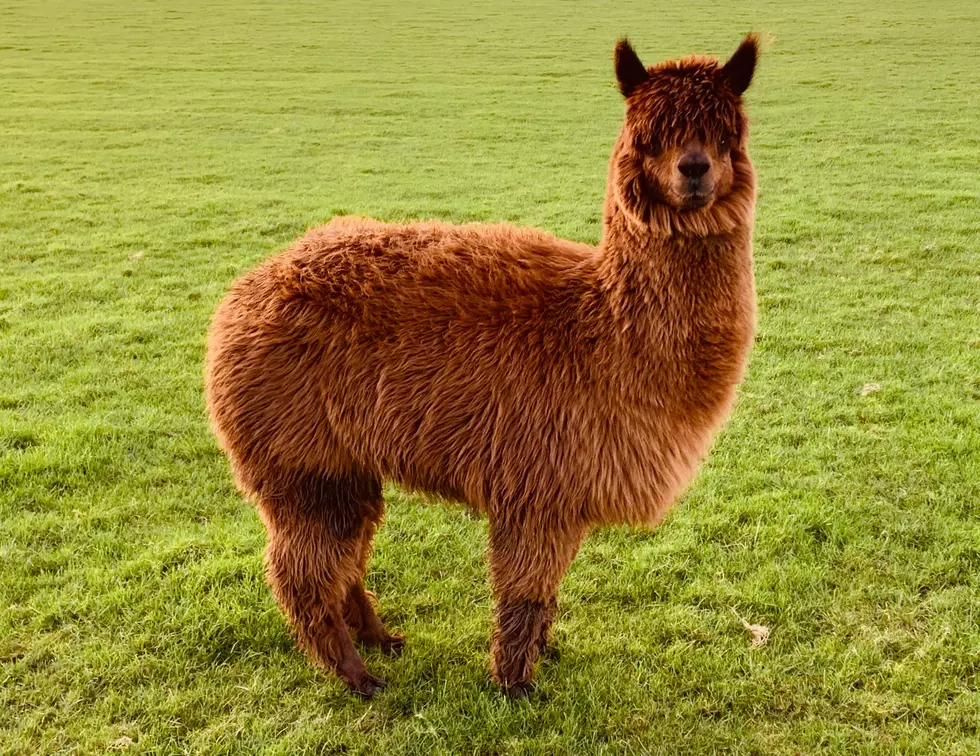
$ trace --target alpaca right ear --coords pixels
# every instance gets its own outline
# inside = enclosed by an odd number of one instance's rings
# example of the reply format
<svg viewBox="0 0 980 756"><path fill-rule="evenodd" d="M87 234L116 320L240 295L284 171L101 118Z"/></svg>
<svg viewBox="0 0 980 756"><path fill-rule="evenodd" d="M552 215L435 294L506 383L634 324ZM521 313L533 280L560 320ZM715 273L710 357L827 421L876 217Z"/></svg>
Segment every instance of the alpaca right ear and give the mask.
<svg viewBox="0 0 980 756"><path fill-rule="evenodd" d="M721 70L736 94L741 95L749 86L753 77L758 57L759 38L758 34L750 33L745 38L733 55L724 65Z"/></svg>
<svg viewBox="0 0 980 756"><path fill-rule="evenodd" d="M648 79L648 73L627 39L622 37L616 44L614 55L615 70L619 88L624 97L628 97L637 87Z"/></svg>

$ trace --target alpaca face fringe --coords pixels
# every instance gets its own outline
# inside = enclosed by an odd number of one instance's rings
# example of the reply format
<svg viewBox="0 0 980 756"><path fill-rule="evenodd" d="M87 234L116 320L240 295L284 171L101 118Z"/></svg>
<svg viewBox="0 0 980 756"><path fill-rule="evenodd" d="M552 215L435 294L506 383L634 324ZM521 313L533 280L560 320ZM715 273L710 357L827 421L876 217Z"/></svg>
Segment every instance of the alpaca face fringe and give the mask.
<svg viewBox="0 0 980 756"><path fill-rule="evenodd" d="M747 156L748 127L741 96L752 80L757 53L757 38L750 34L724 66L715 59L697 56L644 68L627 41L621 40L616 49L616 68L621 90L626 97L626 112L623 127L614 152L614 194L619 205L633 223L650 226L653 233L721 233L731 229L731 219L741 217L744 206L734 213L725 201L734 195L737 203L748 193L754 195L754 180Z"/></svg>

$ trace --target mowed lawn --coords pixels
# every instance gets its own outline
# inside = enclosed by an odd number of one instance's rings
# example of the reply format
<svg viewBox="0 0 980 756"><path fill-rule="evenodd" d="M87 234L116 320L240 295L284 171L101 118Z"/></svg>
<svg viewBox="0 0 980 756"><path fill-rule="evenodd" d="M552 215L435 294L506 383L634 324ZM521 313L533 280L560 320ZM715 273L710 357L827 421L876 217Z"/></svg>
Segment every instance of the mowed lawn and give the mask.
<svg viewBox="0 0 980 756"><path fill-rule="evenodd" d="M480 753L978 753L980 735L980 5L950 0L906 3L702 2L276 2L8 1L0 9L0 753ZM505 220L596 243L607 161L623 113L610 62L615 37L628 33L646 63L695 51L727 56L750 28L770 40L748 100L759 183L756 242L759 332L738 407L691 490L657 531L609 530L592 534L561 588L557 659L543 664L531 700L506 701L488 681L489 606L484 522L393 489L368 581L391 628L409 636L401 659L366 652L369 667L391 683L374 701L363 703L297 652L263 579L261 523L237 492L206 423L201 375L208 318L232 279L310 227L343 212L388 219ZM771 628L768 643L754 650L742 620Z"/></svg>

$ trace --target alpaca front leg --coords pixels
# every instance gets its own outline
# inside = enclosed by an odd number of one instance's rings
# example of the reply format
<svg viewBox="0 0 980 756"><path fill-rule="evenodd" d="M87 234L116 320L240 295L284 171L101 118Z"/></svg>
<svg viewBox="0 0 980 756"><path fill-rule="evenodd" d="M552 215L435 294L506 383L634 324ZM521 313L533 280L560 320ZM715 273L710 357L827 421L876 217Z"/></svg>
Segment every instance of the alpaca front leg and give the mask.
<svg viewBox="0 0 980 756"><path fill-rule="evenodd" d="M506 694L513 697L525 697L533 687L533 677L535 664L546 646L548 634L555 615L556 601L538 601L523 599L502 598L497 601L496 622L492 646L493 677L496 683L501 686Z"/></svg>
<svg viewBox="0 0 980 756"><path fill-rule="evenodd" d="M543 528L540 524L510 522L506 524L491 523L490 546L490 564L496 607L496 615L491 654L494 681L510 696L523 697L532 689L535 662L546 649L550 631L557 609L557 587L574 558L585 532L585 528L574 526L551 530Z"/></svg>

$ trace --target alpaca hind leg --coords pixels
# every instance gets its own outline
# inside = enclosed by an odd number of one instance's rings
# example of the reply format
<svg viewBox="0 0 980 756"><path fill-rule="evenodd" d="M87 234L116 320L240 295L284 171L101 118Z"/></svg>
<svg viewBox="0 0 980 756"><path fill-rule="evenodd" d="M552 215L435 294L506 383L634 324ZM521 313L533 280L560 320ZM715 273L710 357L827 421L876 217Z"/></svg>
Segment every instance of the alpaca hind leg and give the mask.
<svg viewBox="0 0 980 756"><path fill-rule="evenodd" d="M383 652L390 656L397 656L404 650L405 640L403 635L390 633L385 627L374 608L372 599L376 600L373 594L365 590L362 584L357 583L349 590L345 612L348 623L355 632L359 640L366 645L379 647Z"/></svg>
<svg viewBox="0 0 980 756"><path fill-rule="evenodd" d="M585 534L585 528L574 525L553 529L521 522L490 523L490 568L496 607L495 626L492 645L492 667L494 679L508 695L519 697L526 695L532 687L534 667L539 656L546 650L551 627L557 610L557 587L572 561Z"/></svg>
<svg viewBox="0 0 980 756"><path fill-rule="evenodd" d="M359 640L364 644L381 648L383 652L391 656L397 656L404 648L404 635L389 633L377 614L374 604L376 600L373 594L365 589L363 581L371 551L372 541L378 522L371 522L362 535L358 564L358 577L349 588L345 605L345 617L348 624L357 635ZM383 501L380 510L383 517Z"/></svg>
<svg viewBox="0 0 980 756"><path fill-rule="evenodd" d="M332 669L356 692L368 698L386 683L369 673L354 646L344 616L345 601L351 586L360 580L359 565L364 531L372 530L372 511L376 508L374 492L380 493L380 484L373 479L348 476L296 475L260 498L260 508L269 536L266 554L268 580L279 605L287 616L300 646L316 664Z"/></svg>

